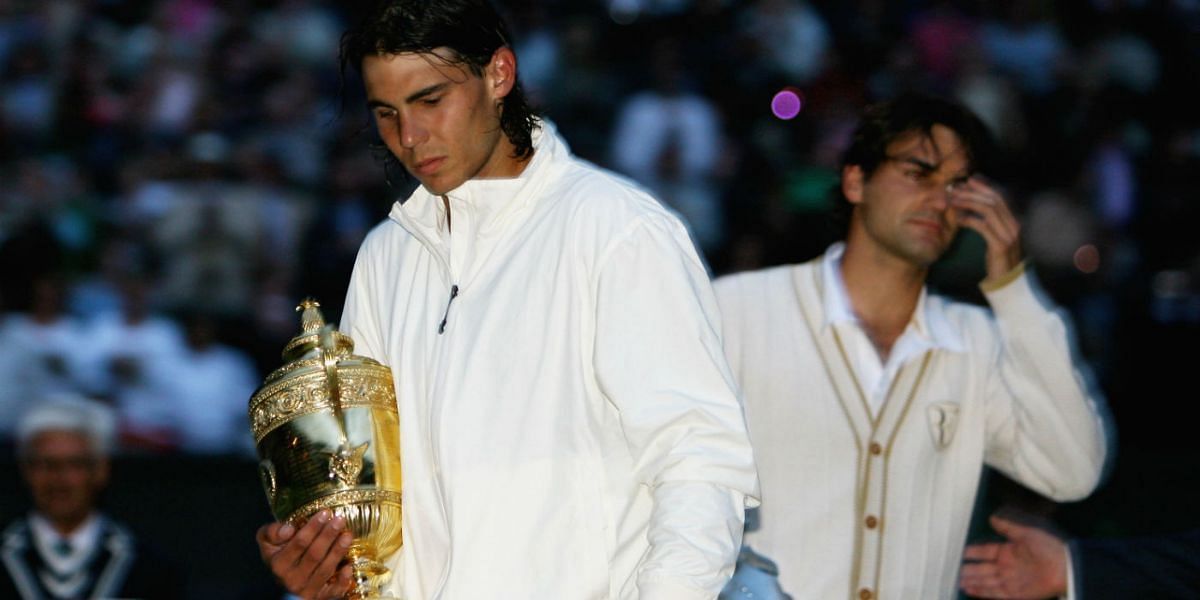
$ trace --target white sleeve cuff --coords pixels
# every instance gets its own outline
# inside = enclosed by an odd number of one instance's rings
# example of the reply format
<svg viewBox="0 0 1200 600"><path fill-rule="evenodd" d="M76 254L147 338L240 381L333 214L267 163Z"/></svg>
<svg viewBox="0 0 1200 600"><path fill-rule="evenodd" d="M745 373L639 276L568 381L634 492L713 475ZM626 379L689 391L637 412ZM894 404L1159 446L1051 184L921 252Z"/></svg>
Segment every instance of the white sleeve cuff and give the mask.
<svg viewBox="0 0 1200 600"><path fill-rule="evenodd" d="M715 597L709 592L675 581L660 579L642 580L638 582L639 600L711 600Z"/></svg>
<svg viewBox="0 0 1200 600"><path fill-rule="evenodd" d="M1066 600L1079 600L1079 597L1075 582L1075 566L1071 554L1070 543L1064 545L1065 560L1066 568L1066 586L1067 592L1064 598Z"/></svg>

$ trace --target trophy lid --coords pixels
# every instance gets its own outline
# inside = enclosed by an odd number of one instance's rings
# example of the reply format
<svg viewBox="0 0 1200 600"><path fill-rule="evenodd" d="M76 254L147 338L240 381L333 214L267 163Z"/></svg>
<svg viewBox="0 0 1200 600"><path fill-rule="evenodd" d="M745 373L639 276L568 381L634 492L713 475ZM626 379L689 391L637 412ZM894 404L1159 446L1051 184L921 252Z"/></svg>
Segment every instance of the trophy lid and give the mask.
<svg viewBox="0 0 1200 600"><path fill-rule="evenodd" d="M285 362L293 362L303 358L316 349L320 347L321 332L327 325L319 308L320 304L314 299L310 297L304 299L296 308L297 313L302 311L301 320L301 333L294 337L283 349L282 356ZM354 344L350 337L334 329L332 333L335 341L337 355L352 354Z"/></svg>
<svg viewBox="0 0 1200 600"><path fill-rule="evenodd" d="M305 298L296 309L301 314L301 332L288 342L282 352L283 364L267 376L262 384L250 398L249 407L252 428L257 442L276 427L295 416L328 409L338 414L344 406L372 405L380 392L393 399L382 403L394 409L394 394L390 369L371 358L353 354L354 342L349 336L338 331L334 325L326 323L315 299Z"/></svg>

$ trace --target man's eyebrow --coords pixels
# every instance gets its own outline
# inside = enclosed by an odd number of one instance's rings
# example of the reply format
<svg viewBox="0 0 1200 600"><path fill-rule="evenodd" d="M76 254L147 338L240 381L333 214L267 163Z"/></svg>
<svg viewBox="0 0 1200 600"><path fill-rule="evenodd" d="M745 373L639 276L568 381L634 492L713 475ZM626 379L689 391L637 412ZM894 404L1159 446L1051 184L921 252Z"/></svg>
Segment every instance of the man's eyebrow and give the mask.
<svg viewBox="0 0 1200 600"><path fill-rule="evenodd" d="M441 83L435 84L419 90L405 98L405 103L412 103L420 100L425 97L439 92L449 86L449 82L443 82Z"/></svg>
<svg viewBox="0 0 1200 600"><path fill-rule="evenodd" d="M887 158L894 161L914 165L922 170L932 172L937 170L941 165L941 163L932 163L913 156L888 156Z"/></svg>
<svg viewBox="0 0 1200 600"><path fill-rule="evenodd" d="M405 103L411 103L419 101L423 98L440 92L450 85L447 81L426 87L417 91L405 98ZM367 109L382 108L396 109L393 105L382 100L372 98L367 101Z"/></svg>
<svg viewBox="0 0 1200 600"><path fill-rule="evenodd" d="M887 157L891 160L899 162L911 164L926 173L932 173L938 171L944 163L942 162L932 163L913 156L901 156L897 157ZM954 176L953 179L958 180L965 180L970 178L974 173L973 167L968 167Z"/></svg>

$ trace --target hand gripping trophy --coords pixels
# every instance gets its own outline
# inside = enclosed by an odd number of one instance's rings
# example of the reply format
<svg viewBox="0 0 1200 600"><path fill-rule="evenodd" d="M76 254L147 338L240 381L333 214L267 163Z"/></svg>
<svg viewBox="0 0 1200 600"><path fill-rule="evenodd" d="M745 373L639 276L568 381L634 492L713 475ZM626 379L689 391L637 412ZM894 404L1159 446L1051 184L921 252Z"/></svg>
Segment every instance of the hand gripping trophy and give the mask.
<svg viewBox="0 0 1200 600"><path fill-rule="evenodd" d="M346 600L378 599L391 575L383 563L402 546L401 471L397 404L390 369L374 360L353 354L353 341L330 324L326 325L317 302L308 298L296 309L302 313L302 331L283 348L284 364L269 375L250 399L249 413L260 462L259 471L273 515L280 521L288 521L298 528L323 508L344 519L354 539L347 556L355 578Z"/></svg>

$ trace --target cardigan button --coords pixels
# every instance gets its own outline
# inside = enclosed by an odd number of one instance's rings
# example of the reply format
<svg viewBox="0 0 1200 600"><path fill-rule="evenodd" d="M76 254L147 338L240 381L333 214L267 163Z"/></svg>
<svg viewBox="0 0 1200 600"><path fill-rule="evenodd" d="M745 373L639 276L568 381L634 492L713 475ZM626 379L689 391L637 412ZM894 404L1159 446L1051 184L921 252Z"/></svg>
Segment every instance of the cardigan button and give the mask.
<svg viewBox="0 0 1200 600"><path fill-rule="evenodd" d="M865 524L868 529L874 529L878 524L878 519L872 515L868 515L865 519Z"/></svg>
<svg viewBox="0 0 1200 600"><path fill-rule="evenodd" d="M867 588L863 588L859 590L858 597L862 600L870 600L873 598L873 594L871 590Z"/></svg>
<svg viewBox="0 0 1200 600"><path fill-rule="evenodd" d="M872 442L869 446L869 450L870 454L878 456L878 455L882 454L882 446L876 442Z"/></svg>

